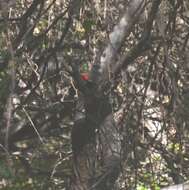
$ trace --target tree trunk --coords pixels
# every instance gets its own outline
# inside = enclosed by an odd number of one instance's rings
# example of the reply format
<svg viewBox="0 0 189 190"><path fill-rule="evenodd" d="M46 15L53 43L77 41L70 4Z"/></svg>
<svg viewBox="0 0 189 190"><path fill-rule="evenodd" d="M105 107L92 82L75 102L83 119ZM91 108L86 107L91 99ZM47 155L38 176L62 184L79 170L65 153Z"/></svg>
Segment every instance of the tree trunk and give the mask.
<svg viewBox="0 0 189 190"><path fill-rule="evenodd" d="M95 71L96 78L91 78L91 81L86 83L79 80L79 73L75 71L77 87L82 93L84 98L82 98L84 114L83 115L83 120L79 122L76 121L72 131L72 143L74 158L73 177L71 183L71 190L107 190L116 189L116 181L120 172L121 150L121 137L118 123L114 119L114 115L108 98L105 94L104 89L106 89L109 82L110 71L113 71L113 75L119 73L120 68L125 66L125 61L128 65L142 53L145 49L146 40L150 35L150 30L161 0L155 0L152 5L147 27L137 47L132 49L129 55L124 57L124 59L120 62L116 62L115 58L119 52L122 45L125 39L130 33L133 26L139 19L143 13L145 5L143 0L132 0L128 6L125 13L113 30L109 37L110 41L103 53L99 63L94 64L90 76L94 76L93 72ZM80 123L80 125L76 124Z"/></svg>

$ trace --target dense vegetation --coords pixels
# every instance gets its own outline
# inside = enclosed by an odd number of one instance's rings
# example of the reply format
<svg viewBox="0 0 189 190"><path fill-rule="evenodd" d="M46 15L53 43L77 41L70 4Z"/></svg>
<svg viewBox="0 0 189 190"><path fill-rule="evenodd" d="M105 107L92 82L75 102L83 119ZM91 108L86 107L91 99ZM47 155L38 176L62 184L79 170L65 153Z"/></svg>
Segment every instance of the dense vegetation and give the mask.
<svg viewBox="0 0 189 190"><path fill-rule="evenodd" d="M152 189L157 190L170 184L177 184L186 182L189 178L189 12L189 0L183 0L20 0L1 1L0 2L0 188L6 190L38 190L55 189L80 190L84 189L103 190L136 189L141 190Z"/></svg>

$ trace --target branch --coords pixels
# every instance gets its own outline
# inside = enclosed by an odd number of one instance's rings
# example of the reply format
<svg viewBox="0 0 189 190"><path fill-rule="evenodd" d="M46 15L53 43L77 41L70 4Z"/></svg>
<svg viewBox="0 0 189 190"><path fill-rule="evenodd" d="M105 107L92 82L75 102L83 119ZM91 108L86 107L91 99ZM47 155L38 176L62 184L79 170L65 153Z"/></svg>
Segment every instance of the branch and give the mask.
<svg viewBox="0 0 189 190"><path fill-rule="evenodd" d="M125 39L131 32L132 28L139 18L144 10L144 1L142 0L133 0L128 6L125 13L118 24L114 27L113 31L109 36L110 43L109 41L109 43L105 49L100 59L100 65L99 63L100 69L99 68L100 74L101 74L97 82L99 85L101 81L106 81L108 78L109 74L109 70L115 62L116 61L115 59L120 49L123 44Z"/></svg>
<svg viewBox="0 0 189 190"><path fill-rule="evenodd" d="M150 40L153 23L153 22L155 19L156 15L158 11L159 6L161 2L161 0L154 0L151 10L149 14L148 19L146 23L146 27L141 38L141 39L136 46L135 46L124 56L122 58L119 62L119 63L114 66L113 71L112 71L115 76L119 74L122 69L124 69L130 64L145 51L149 48L150 43L149 39Z"/></svg>
<svg viewBox="0 0 189 190"><path fill-rule="evenodd" d="M144 4L142 0L138 1L134 1L129 5L127 10L123 17L121 19L119 23L115 26L113 31L110 35L110 42L104 51L102 56L100 60L100 70L99 68L100 75L98 79L97 84L101 84L99 86L101 89L107 81L108 81L110 72L116 77L120 72L123 68L124 69L130 64L138 57L147 50L149 49L151 32L153 25L161 0L154 0L152 4L150 12L148 16L148 20L146 22L146 26L143 33L141 38L137 45L135 46L125 55L118 61L116 63L116 56L117 58L121 47L125 40L125 38L129 36L134 25L139 19L139 17L141 17L143 12L146 5L147 4Z"/></svg>

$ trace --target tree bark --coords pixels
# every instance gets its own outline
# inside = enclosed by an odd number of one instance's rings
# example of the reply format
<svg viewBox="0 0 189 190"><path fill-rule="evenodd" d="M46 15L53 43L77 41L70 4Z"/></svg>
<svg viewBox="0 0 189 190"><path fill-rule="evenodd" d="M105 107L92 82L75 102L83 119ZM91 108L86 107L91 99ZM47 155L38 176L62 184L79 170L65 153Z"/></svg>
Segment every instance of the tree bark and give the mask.
<svg viewBox="0 0 189 190"><path fill-rule="evenodd" d="M117 189L116 185L116 181L120 173L121 153L121 138L119 126L117 121L115 121L109 101L108 96L104 95L104 88L109 81L110 72L115 72L113 75L124 65L126 55L122 62L116 60L125 38L129 35L134 24L142 17L145 6L144 0L133 0L128 6L123 16L113 30L109 37L110 42L105 49L100 59L100 62L95 64L91 72L95 71L98 75L96 79L92 78L90 82L85 83L80 80L76 82L84 97L82 100L83 102L85 112L84 114L83 121L82 130L78 130L76 124L73 128L72 135L72 142L74 142L74 138L80 139L76 143L72 143L72 147L76 146L77 150L77 144L82 144L78 151L75 152L73 162L74 167L73 168L74 174L71 183L71 190L96 190ZM151 14L152 18L149 18L147 23L146 32L142 37L143 41L136 46L128 56L134 56L130 60L126 60L131 62L138 57L143 49L145 38L143 37L150 34L151 26L161 0L156 0L152 2ZM79 132L89 131L84 135ZM78 143L84 139L85 143ZM78 77L79 73L75 72L75 73ZM92 72L90 76L92 76Z"/></svg>

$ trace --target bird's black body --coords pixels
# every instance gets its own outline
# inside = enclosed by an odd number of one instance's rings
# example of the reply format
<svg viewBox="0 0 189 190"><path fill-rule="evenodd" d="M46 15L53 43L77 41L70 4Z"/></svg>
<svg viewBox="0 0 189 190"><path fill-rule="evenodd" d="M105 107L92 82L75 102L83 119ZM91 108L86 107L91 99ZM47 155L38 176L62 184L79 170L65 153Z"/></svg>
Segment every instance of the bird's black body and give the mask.
<svg viewBox="0 0 189 190"><path fill-rule="evenodd" d="M90 122L85 118L80 118L82 119L77 120L74 125L72 129L71 140L72 138L72 148L74 155L78 155L82 150L85 145L93 141L95 137L95 128L91 126Z"/></svg>
<svg viewBox="0 0 189 190"><path fill-rule="evenodd" d="M78 101L76 107L76 111L74 121L75 119L74 125L72 129L71 140L72 138L72 147L73 153L74 155L78 155L82 150L85 145L94 142L96 129L100 129L99 128L104 119L111 111L111 107L109 101L108 96L103 94L98 91L97 79L99 75L99 69L98 65L94 65L93 68L91 72L90 81L85 81L85 83L82 83L82 88L79 89L83 92L80 95L80 101ZM82 111L85 110L84 112Z"/></svg>

